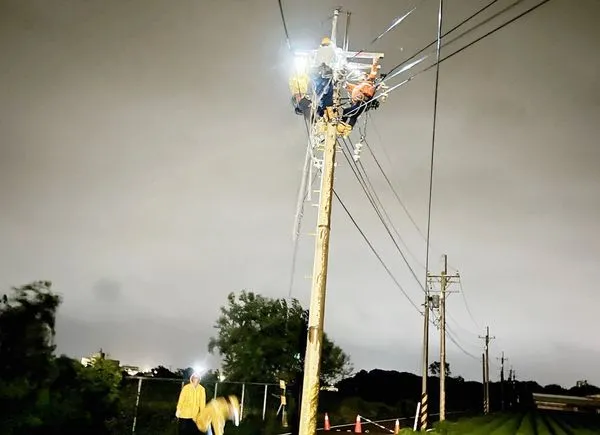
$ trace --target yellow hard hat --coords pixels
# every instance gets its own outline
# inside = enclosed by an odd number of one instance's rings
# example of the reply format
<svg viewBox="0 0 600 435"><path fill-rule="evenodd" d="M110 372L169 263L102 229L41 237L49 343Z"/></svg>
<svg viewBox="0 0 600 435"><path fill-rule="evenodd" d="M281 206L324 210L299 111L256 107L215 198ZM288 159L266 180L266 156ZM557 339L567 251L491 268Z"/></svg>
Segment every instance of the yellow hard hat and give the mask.
<svg viewBox="0 0 600 435"><path fill-rule="evenodd" d="M321 45L330 45L332 41L331 40L329 37L324 37L321 42Z"/></svg>

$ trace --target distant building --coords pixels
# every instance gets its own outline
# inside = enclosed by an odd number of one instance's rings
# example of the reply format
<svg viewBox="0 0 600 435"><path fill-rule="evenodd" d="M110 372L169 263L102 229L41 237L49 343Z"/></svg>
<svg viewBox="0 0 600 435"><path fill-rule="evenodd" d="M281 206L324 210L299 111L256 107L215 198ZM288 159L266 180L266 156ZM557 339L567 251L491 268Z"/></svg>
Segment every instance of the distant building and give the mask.
<svg viewBox="0 0 600 435"><path fill-rule="evenodd" d="M572 412L585 412L600 413L600 398L588 397L583 397L560 395L536 393L533 393L533 397L535 404L538 409L545 410L563 411Z"/></svg>
<svg viewBox="0 0 600 435"><path fill-rule="evenodd" d="M93 354L88 357L82 357L80 361L83 366L88 366L99 360L105 360L110 361L117 364L118 365L120 365L120 361L107 358L107 355L100 348L100 351Z"/></svg>
<svg viewBox="0 0 600 435"><path fill-rule="evenodd" d="M140 368L140 367L128 365L123 365L125 366L121 366L121 369L126 372L129 376L134 376L137 374L142 373L142 371Z"/></svg>

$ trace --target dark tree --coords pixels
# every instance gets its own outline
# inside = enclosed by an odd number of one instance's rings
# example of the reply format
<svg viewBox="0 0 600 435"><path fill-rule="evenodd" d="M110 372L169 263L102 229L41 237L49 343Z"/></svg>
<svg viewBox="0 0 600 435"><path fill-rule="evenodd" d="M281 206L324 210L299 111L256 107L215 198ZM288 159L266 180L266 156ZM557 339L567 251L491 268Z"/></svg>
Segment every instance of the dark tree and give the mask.
<svg viewBox="0 0 600 435"><path fill-rule="evenodd" d="M438 361L433 361L429 366L429 371L431 375L439 375L440 373L440 362ZM450 377L451 373L449 363L445 362L445 375Z"/></svg>
<svg viewBox="0 0 600 435"><path fill-rule="evenodd" d="M279 378L291 382L303 370L308 313L295 299L289 304L285 299L272 299L243 290L238 296L232 293L228 296L228 304L221 308L221 314L215 325L219 335L210 339L209 350L212 354L217 350L223 359L223 371L228 380L253 382L277 382ZM352 370L348 356L324 334L321 376L323 382L328 383L333 382L349 374Z"/></svg>
<svg viewBox="0 0 600 435"><path fill-rule="evenodd" d="M120 407L119 386L121 379L120 369L115 361L99 359L86 368L79 362L63 356L58 358L54 356L55 317L61 298L51 291L51 282L38 281L12 290L12 294L3 296L0 305L0 408L4 418L0 418L0 433L4 435L26 434L31 435L52 435L82 433L107 434L114 428Z"/></svg>

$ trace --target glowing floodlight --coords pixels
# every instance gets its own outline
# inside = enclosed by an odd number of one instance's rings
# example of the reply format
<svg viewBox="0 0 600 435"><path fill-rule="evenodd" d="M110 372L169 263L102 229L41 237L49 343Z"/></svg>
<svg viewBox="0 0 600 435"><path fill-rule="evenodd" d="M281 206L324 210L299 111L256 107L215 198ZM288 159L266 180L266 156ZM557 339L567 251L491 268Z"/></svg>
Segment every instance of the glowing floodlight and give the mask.
<svg viewBox="0 0 600 435"><path fill-rule="evenodd" d="M306 55L298 54L297 53L294 57L294 66L297 73L301 73L306 72L308 64L308 60Z"/></svg>
<svg viewBox="0 0 600 435"><path fill-rule="evenodd" d="M195 365L193 368L193 375L198 375L196 376L201 377L203 373L204 373L206 369L203 366L199 365Z"/></svg>

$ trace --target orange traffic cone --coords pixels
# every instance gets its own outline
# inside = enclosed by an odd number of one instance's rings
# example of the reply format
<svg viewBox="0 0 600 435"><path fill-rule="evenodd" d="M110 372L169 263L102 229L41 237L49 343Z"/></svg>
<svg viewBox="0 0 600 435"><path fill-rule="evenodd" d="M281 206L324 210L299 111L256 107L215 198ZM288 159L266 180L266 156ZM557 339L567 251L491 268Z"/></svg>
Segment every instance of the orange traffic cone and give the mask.
<svg viewBox="0 0 600 435"><path fill-rule="evenodd" d="M357 415L355 425L354 433L362 433L361 422L361 420L360 415Z"/></svg>
<svg viewBox="0 0 600 435"><path fill-rule="evenodd" d="M327 413L325 413L324 424L324 429L325 431L329 431L330 429L330 423L329 418Z"/></svg>
<svg viewBox="0 0 600 435"><path fill-rule="evenodd" d="M395 424L394 434L399 434L400 428L399 420L397 418Z"/></svg>

